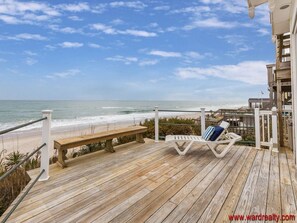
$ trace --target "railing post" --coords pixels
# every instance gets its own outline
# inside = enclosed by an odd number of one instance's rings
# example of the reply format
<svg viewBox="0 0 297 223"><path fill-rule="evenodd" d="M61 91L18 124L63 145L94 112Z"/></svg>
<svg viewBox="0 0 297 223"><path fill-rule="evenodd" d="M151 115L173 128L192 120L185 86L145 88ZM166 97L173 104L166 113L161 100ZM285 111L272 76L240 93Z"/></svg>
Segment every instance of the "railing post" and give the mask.
<svg viewBox="0 0 297 223"><path fill-rule="evenodd" d="M278 136L277 131L278 133L277 118L277 111L276 107L273 107L272 110L272 151L275 152L279 152L278 149Z"/></svg>
<svg viewBox="0 0 297 223"><path fill-rule="evenodd" d="M255 108L254 110L255 118L255 141L256 147L257 149L261 149L260 144L260 112L259 108Z"/></svg>
<svg viewBox="0 0 297 223"><path fill-rule="evenodd" d="M40 181L45 181L49 179L49 158L50 160L49 153L49 149L50 149L52 144L51 139L51 115L52 111L50 110L44 110L42 111L43 117L45 117L48 119L43 120L42 133L42 143L43 143L47 144L41 149L41 158L40 173L43 169L44 171L39 180Z"/></svg>
<svg viewBox="0 0 297 223"><path fill-rule="evenodd" d="M202 136L205 131L205 108L201 108L201 134Z"/></svg>
<svg viewBox="0 0 297 223"><path fill-rule="evenodd" d="M155 106L155 142L159 142L159 117L158 110L158 106Z"/></svg>

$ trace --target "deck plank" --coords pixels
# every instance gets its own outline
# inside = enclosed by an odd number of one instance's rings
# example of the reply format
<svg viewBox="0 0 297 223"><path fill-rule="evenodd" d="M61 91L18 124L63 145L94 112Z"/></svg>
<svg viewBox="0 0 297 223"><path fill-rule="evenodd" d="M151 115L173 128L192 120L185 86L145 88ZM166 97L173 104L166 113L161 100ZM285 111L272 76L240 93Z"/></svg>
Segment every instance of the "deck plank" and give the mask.
<svg viewBox="0 0 297 223"><path fill-rule="evenodd" d="M285 215L296 214L296 206L295 202L293 189L292 186L290 173L287 158L286 160L286 155L287 154L283 153L279 155L280 169L280 174L281 194L281 198L282 214Z"/></svg>
<svg viewBox="0 0 297 223"><path fill-rule="evenodd" d="M257 150L251 147L233 146L229 153L222 159L217 159L207 147L198 148L197 144L186 156L179 156L171 145L146 139L146 144L131 143L119 146L116 153L97 152L68 161L69 167L62 170L54 165L50 166L50 180L43 182L38 182L10 218L8 222L122 222L177 222L181 221L192 222L229 222L228 216L234 214L296 214L296 208L297 182L294 176L296 172L292 152L284 148L279 154L271 153L267 150ZM33 178L40 170L34 170L29 172Z"/></svg>
<svg viewBox="0 0 297 223"><path fill-rule="evenodd" d="M252 204L252 200L255 193L255 189L257 182L258 176L260 171L264 153L263 151L258 151L249 175L244 188L241 195L240 199L238 203L234 214L239 215L248 215L250 211Z"/></svg>
<svg viewBox="0 0 297 223"><path fill-rule="evenodd" d="M279 160L279 155L277 154L272 154L271 157L270 173L268 193L267 202L267 206L266 213L269 214L274 214L281 215L281 200L280 183L280 179Z"/></svg>
<svg viewBox="0 0 297 223"><path fill-rule="evenodd" d="M234 167L242 155L244 151L244 147L240 147L230 161L222 168L220 172L204 192L195 202L180 222L197 222L209 204L220 187L227 177L230 172Z"/></svg>
<svg viewBox="0 0 297 223"><path fill-rule="evenodd" d="M241 156L232 170L226 179L223 184L219 189L214 197L213 197L211 202L205 210L198 222L206 222L204 223L210 222L214 222L219 212L233 185L238 177L239 174L243 168L245 164L245 162L249 156L253 156L250 149L246 147L243 155Z"/></svg>
<svg viewBox="0 0 297 223"><path fill-rule="evenodd" d="M265 150L262 164L261 168L257 182L254 194L255 194L252 201L250 213L251 215L255 215L266 214L267 194L268 194L269 174L271 151L267 150Z"/></svg>
<svg viewBox="0 0 297 223"><path fill-rule="evenodd" d="M286 148L286 152L288 163L289 168L290 172L291 181L293 189L293 190L295 201L296 207L297 205L297 172L296 168L297 168L294 164L294 157L293 151L288 148Z"/></svg>
<svg viewBox="0 0 297 223"><path fill-rule="evenodd" d="M232 188L228 195L228 196L225 201L221 208L221 209L215 220L216 223L226 222L230 222L229 217L229 215L233 214L235 211L238 202L240 198L239 194L241 194L246 182L249 173L257 153L257 150L253 149L252 150L250 154L250 155L246 160L244 164L244 168L240 171L239 175L235 182L232 186Z"/></svg>
<svg viewBox="0 0 297 223"><path fill-rule="evenodd" d="M182 201L167 217L164 221L169 223L174 222L179 222L196 201L203 193L220 172L223 167L229 162L235 153L236 150L234 149L223 158L225 159L220 159L220 160L217 164L215 163L206 177L188 194L186 198L182 200Z"/></svg>
<svg viewBox="0 0 297 223"><path fill-rule="evenodd" d="M99 186L101 193L96 195L97 196L89 197L86 199L81 199L80 200L81 196L77 198L75 205L66 205L72 207L68 209L70 214L76 210L83 212L89 212L89 205L96 207L97 204L99 206L110 199L114 196L121 196L121 194L128 193L131 187L140 187L144 184L151 184L150 176L150 172L154 172L156 169L160 168L161 164L159 160L155 160L155 164L151 165L150 168L146 168L146 171L142 170L142 172L138 172L133 170L131 171L134 175L126 178L122 178L122 181L109 181ZM63 209L64 203L60 203L51 209L52 212L59 212L59 210ZM63 212L57 216L57 213L55 218L62 220L68 217ZM173 162L178 157L174 156L169 156L166 161L168 163ZM106 206L100 210L101 212L107 208ZM99 180L94 182L97 186ZM108 206L112 208L113 203ZM96 201L96 205L91 203ZM70 217L72 218L75 216L73 215ZM76 199L75 197L72 199Z"/></svg>
<svg viewBox="0 0 297 223"><path fill-rule="evenodd" d="M167 190L173 186L175 187L175 183L180 182L182 185L184 181L188 182L188 180L179 181L187 172L190 173L189 178L189 180L193 178L195 174L195 173L191 171L193 166L189 165L188 166L184 168L180 168L182 164L182 162L179 166L178 164L175 170L176 172L175 174L171 173L171 175L169 179L164 182L160 182L162 183L157 187L152 190L152 186L148 188L153 191L152 192L141 200L125 211L112 220L111 222L117 222L128 221L135 216L140 212L146 208L148 206L157 199L159 200L159 196L163 195L162 194L167 192ZM196 167L203 157L201 157L197 156L195 164ZM170 191L169 195L166 195L170 197L170 193L173 192L169 190Z"/></svg>
<svg viewBox="0 0 297 223"><path fill-rule="evenodd" d="M29 202L22 208L24 211L32 209L35 206L39 206L39 202L44 202L53 198L51 197L59 196L61 193L61 185L63 188L63 193L67 193L69 191L75 190L76 188L80 189L84 184L87 184L88 179L95 181L100 178L103 179L104 175L108 177L106 170L103 173L102 170L97 171L97 167L98 168L95 164L93 168L89 168L94 172L80 178L72 179L65 183L59 180L58 182L50 179L49 185L47 185L44 189L34 192L30 193L28 196ZM173 154L161 155L162 152L158 151L153 153L149 153L152 155L150 160L145 160L141 158L131 162L127 161L123 167L129 169L133 169L139 171L143 169L139 167L137 163L140 161L149 166L151 161L157 160L161 161L169 156L174 156ZM120 176L124 175L125 179L130 177L124 174L121 174ZM98 167L104 169L100 164ZM119 169L115 167L110 170ZM114 179L118 175L113 175ZM38 192L38 196L34 195ZM40 186L44 183L39 183ZM47 189L44 193L43 191ZM162 157L162 159L159 158Z"/></svg>

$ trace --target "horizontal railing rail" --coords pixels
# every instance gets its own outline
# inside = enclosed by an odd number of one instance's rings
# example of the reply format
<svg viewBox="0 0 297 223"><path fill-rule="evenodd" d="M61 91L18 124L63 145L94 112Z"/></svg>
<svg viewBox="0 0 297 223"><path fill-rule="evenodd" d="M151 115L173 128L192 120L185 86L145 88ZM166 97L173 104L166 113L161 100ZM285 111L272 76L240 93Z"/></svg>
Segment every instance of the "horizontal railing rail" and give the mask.
<svg viewBox="0 0 297 223"><path fill-rule="evenodd" d="M200 126L197 124L187 124L179 123L181 124L173 123L159 123L159 125L163 125L174 126Z"/></svg>
<svg viewBox="0 0 297 223"><path fill-rule="evenodd" d="M4 180L7 177L11 174L19 167L35 154L42 149L45 145L46 147L46 143L43 144L35 150L32 152L27 156L22 161L15 165L8 171L4 174L5 175L0 176L0 181Z"/></svg>
<svg viewBox="0 0 297 223"><path fill-rule="evenodd" d="M5 216L1 222L2 223L6 222L20 203L25 197L37 181L43 181L48 180L49 176L49 149L52 143L51 142L51 115L52 111L50 110L44 110L43 112L42 110L43 116L43 117L37 120L33 121L4 130L0 131L0 135L2 135L21 128L28 126L41 121L43 122L42 127L42 140L43 144L37 148L37 149L32 152L21 161L17 164L15 165L0 177L0 182L6 178L10 175L18 168L27 161L35 154L41 150L40 167L40 173L16 203L13 207Z"/></svg>
<svg viewBox="0 0 297 223"><path fill-rule="evenodd" d="M161 110L158 109L159 112L185 112L186 113L187 112L192 113L203 112L200 110L195 110L197 111L193 110L173 110L167 109L169 110L165 109L159 109ZM214 112L210 110L208 111L205 110L205 112ZM156 111L156 109L152 110L155 111Z"/></svg>
<svg viewBox="0 0 297 223"><path fill-rule="evenodd" d="M0 135L2 135L18 129L34 124L38 122L40 122L47 119L47 117L43 117L43 118L33 121L23 124L19 125L15 127L10 128L5 130L0 131Z"/></svg>
<svg viewBox="0 0 297 223"><path fill-rule="evenodd" d="M29 192L32 188L42 175L43 173L44 175L45 170L43 169L35 179L32 183L22 195L17 201L12 208L6 215L1 222L1 223L5 223L9 218L18 206Z"/></svg>
<svg viewBox="0 0 297 223"><path fill-rule="evenodd" d="M179 110L161 109L159 110L158 106L156 106L154 110L155 112L155 142L159 142L159 137L160 139L159 132L159 125L162 124L164 125L164 123L159 123L159 112L175 112L192 113L201 113L200 118L201 134L203 134L205 130L205 112L206 114L205 108L201 108L201 110L195 110L197 111L189 110ZM181 126L181 122L180 124L173 124L175 125L179 125ZM183 125L189 125L187 124L182 124ZM168 125L170 124L168 123L167 123ZM198 125L197 123L196 127ZM213 111L208 111L211 112Z"/></svg>

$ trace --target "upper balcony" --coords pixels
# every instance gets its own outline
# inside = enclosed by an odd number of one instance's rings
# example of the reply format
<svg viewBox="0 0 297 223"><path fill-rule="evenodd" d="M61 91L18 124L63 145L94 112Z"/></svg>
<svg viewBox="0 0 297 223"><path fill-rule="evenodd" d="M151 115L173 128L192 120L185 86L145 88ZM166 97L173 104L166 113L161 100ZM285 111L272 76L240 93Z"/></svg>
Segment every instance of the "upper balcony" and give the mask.
<svg viewBox="0 0 297 223"><path fill-rule="evenodd" d="M205 147L194 146L185 156L179 156L171 145L146 139L146 144L129 143L116 147L116 153L109 153L101 151L79 157L68 161L68 168L62 169L54 164L49 167L51 175L48 181L38 182L32 189L7 222L163 222L229 222L229 216L235 214L245 215L272 214L296 215L297 186L296 175L291 151L285 150L273 154L268 150L258 150L252 147L234 146L224 158L218 159ZM33 179L39 173L39 169L28 172Z"/></svg>

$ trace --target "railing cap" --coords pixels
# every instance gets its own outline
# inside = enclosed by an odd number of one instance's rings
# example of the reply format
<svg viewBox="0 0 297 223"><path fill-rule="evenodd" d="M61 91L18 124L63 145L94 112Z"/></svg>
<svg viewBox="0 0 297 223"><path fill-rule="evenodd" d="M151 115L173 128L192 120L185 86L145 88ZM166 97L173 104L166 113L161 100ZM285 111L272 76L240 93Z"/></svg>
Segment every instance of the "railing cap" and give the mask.
<svg viewBox="0 0 297 223"><path fill-rule="evenodd" d="M52 110L42 110L42 113L45 114L50 114L54 111Z"/></svg>

